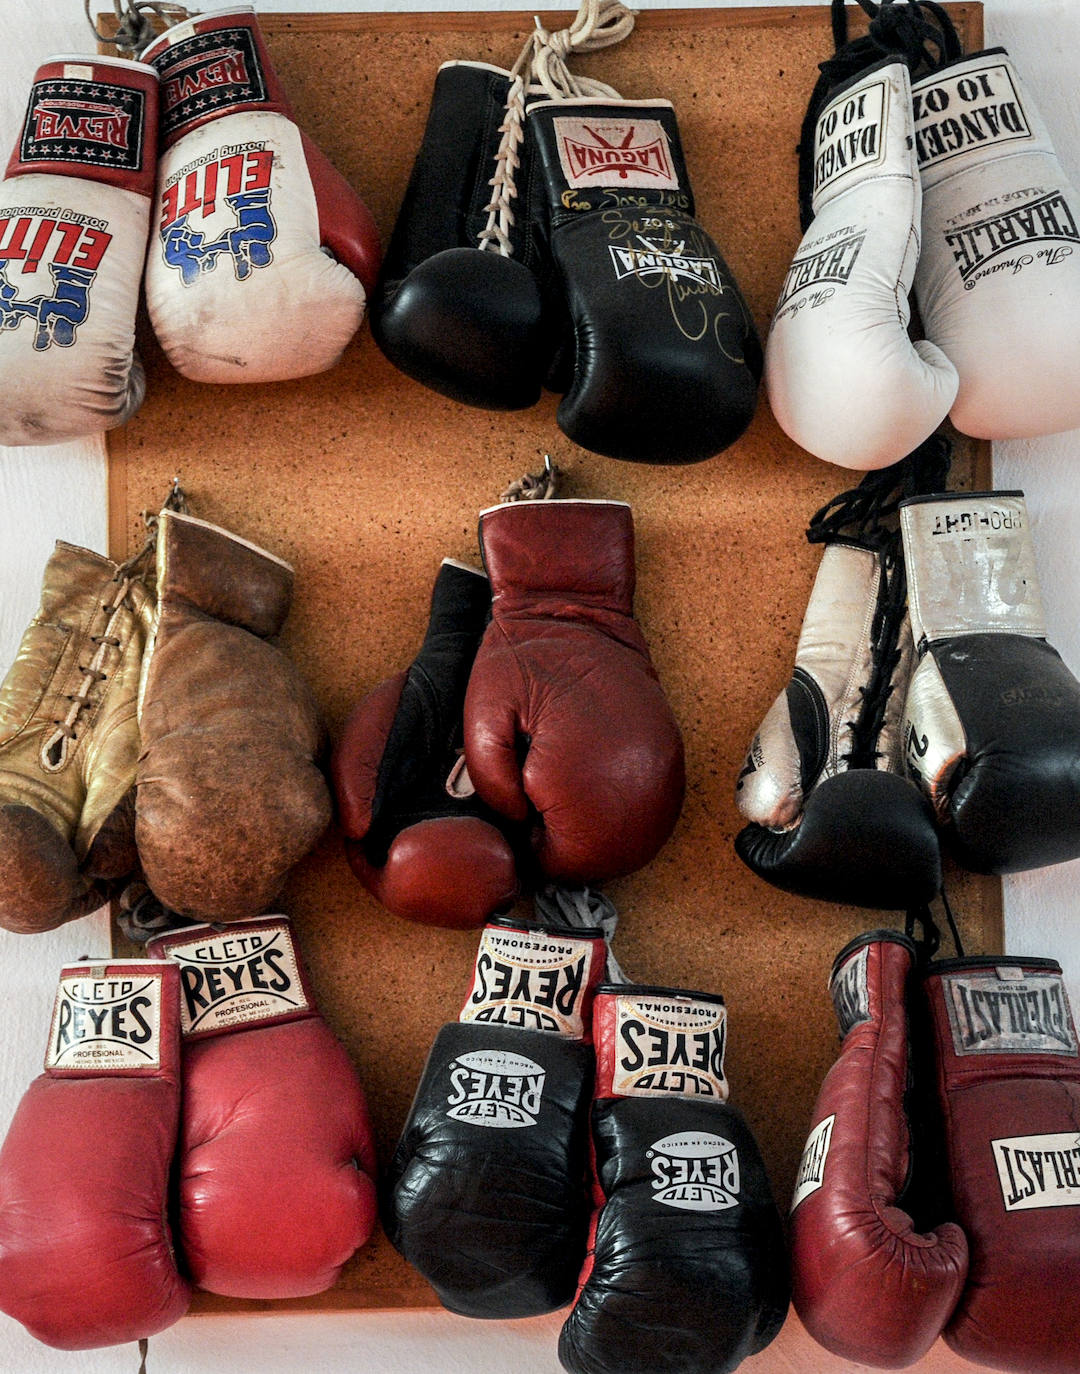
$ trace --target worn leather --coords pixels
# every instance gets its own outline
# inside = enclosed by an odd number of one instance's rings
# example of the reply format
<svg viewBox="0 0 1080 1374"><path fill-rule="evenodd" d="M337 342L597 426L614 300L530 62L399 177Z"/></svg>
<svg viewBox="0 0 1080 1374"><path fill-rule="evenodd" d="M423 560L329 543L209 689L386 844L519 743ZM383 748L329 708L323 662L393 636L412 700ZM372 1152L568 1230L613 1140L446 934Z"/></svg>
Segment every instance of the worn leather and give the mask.
<svg viewBox="0 0 1080 1374"><path fill-rule="evenodd" d="M493 593L492 619L476 658L465 700L465 757L476 792L492 807L515 822L529 822L535 858L546 875L567 882L595 882L639 869L659 851L677 822L686 786L682 737L633 614L634 568L632 515L626 504L600 501L553 501L506 504L481 513L480 542Z"/></svg>
<svg viewBox="0 0 1080 1374"><path fill-rule="evenodd" d="M325 737L311 691L288 657L266 638L279 630L289 607L293 576L288 564L225 530L176 512L161 512L157 549L158 607L140 689L139 712L143 746L137 769L136 840L148 884L163 905L181 914L206 920L238 920L264 912L279 892L290 869L312 849L330 821L329 790L316 762Z"/></svg>
<svg viewBox="0 0 1080 1374"><path fill-rule="evenodd" d="M384 681L358 703L347 719L332 756L331 771L337 809L350 867L377 900L397 915L425 923L459 927L479 926L496 910L510 908L518 889L515 859L502 819L473 794L467 774L460 771L463 705L469 674L491 610L488 580L476 570L445 560L436 579L425 638L409 669Z"/></svg>
<svg viewBox="0 0 1080 1374"><path fill-rule="evenodd" d="M830 984L842 1039L840 1053L821 1086L796 1183L791 1215L793 1302L809 1334L836 1356L877 1367L902 1368L921 1358L941 1333L958 1300L967 1273L968 1251L963 1231L950 1221L924 1232L917 1228L903 1199L912 1168L912 1136L907 1099L910 1065L908 996L916 956L912 943L900 933L878 930L854 940L837 956Z"/></svg>
<svg viewBox="0 0 1080 1374"><path fill-rule="evenodd" d="M59 541L43 575L41 602L0 689L0 925L18 932L46 930L99 908L135 866L134 791L139 744L136 701L142 658L154 611L153 596L142 577L127 577L106 557ZM68 722L78 695L87 702L70 723L70 738L59 731L56 722Z"/></svg>
<svg viewBox="0 0 1080 1374"><path fill-rule="evenodd" d="M986 955L931 964L923 989L933 1048L932 1076L943 1122L945 1154L940 1167L948 1173L955 1217L967 1235L971 1256L968 1281L945 1332L945 1340L963 1359L1020 1374L1068 1374L1076 1369L1080 1338L1080 1311L1074 1298L1080 1281L1080 1221L1076 1147L1080 1128L1080 1057L1060 967L1052 960Z"/></svg>

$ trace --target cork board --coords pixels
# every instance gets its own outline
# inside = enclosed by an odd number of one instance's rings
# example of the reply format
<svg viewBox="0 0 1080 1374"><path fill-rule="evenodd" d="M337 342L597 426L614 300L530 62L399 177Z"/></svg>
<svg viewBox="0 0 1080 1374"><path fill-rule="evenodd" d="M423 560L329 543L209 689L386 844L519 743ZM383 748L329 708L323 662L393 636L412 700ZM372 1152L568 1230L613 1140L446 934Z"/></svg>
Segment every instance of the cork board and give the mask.
<svg viewBox="0 0 1080 1374"><path fill-rule="evenodd" d="M734 855L734 782L755 727L787 679L819 554L802 536L811 514L858 477L808 457L778 430L764 400L743 440L706 463L677 469L617 463L576 449L557 429L552 395L531 410L508 415L460 407L402 376L380 355L365 325L338 367L322 376L269 386L217 387L188 383L168 366L143 319L139 342L148 373L147 401L132 423L109 437L110 553L124 557L140 540L140 510L158 505L177 474L196 514L268 547L296 568L296 596L282 642L311 681L333 736L357 698L410 661L422 637L433 578L444 555L477 562L476 515L514 478L540 466L545 451L568 472L568 494L630 501L637 529L637 612L687 743L688 795L676 834L650 867L607 888L622 916L615 949L626 971L643 981L721 991L729 1004L731 1095L757 1133L780 1205L785 1208L818 1086L836 1051L836 1032L825 985L833 956L850 937L881 922L878 914L790 897L759 881ZM647 11L626 43L577 61L579 71L607 80L629 98L670 97L678 112L701 222L714 234L746 295L763 338L798 232L795 148L817 63L830 52L828 10L817 8ZM436 66L456 56L510 65L532 23L531 14L266 15L262 26L300 122L366 199L386 241L420 140ZM280 906L294 917L324 1014L346 1043L369 1091L383 1160L389 1159L433 1035L460 1009L477 935L411 926L385 913L351 876L334 829L292 876ZM198 1294L194 1311L383 1308L434 1305L432 1293L379 1236L352 1261L331 1293L293 1303L247 1303ZM972 951L1001 949L1000 882L953 872L947 885ZM806 1344L796 1325L765 1357L769 1368L849 1368ZM989 447L959 440L951 483L957 488L990 486ZM949 5L967 50L981 44L981 5ZM565 13L542 16L549 30L570 22Z"/></svg>

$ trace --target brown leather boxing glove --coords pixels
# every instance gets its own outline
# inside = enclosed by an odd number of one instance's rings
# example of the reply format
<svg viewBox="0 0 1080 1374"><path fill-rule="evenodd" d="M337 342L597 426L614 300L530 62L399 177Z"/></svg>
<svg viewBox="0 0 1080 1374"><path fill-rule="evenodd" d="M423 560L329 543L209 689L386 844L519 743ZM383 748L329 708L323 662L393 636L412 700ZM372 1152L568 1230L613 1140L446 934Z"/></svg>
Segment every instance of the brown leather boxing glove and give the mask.
<svg viewBox="0 0 1080 1374"><path fill-rule="evenodd" d="M492 590L492 619L476 657L465 700L465 758L476 792L492 807L515 822L532 821L532 845L541 869L550 877L566 882L596 882L634 871L649 861L667 840L680 813L685 787L684 756L680 732L657 676L632 608L635 579L632 513L626 504L606 500L515 501L481 512L479 538Z"/></svg>
<svg viewBox="0 0 1080 1374"><path fill-rule="evenodd" d="M147 881L161 903L182 915L213 921L244 919L262 913L277 895L290 868L309 852L329 823L331 808L328 786L314 761L324 737L312 695L294 665L269 639L281 629L290 604L294 572L286 562L237 536L189 515L166 510L159 517L157 548L158 607L140 686L139 715L143 746L137 773L136 842Z"/></svg>

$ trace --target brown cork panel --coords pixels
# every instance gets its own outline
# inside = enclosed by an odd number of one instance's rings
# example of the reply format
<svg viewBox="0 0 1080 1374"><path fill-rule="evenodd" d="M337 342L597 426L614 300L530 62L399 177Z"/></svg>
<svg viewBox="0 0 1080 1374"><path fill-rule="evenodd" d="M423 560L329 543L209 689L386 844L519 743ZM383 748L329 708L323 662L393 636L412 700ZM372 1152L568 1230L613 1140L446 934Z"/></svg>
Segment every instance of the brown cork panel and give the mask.
<svg viewBox="0 0 1080 1374"><path fill-rule="evenodd" d="M756 879L734 856L734 781L757 723L789 678L798 633L820 553L803 539L811 513L858 477L809 457L779 432L763 399L749 433L728 451L693 468L653 468L609 461L575 448L559 433L551 396L529 411L508 415L463 408L413 383L387 364L364 327L339 366L323 376L273 386L217 387L189 383L168 367L143 320L141 346L148 373L147 401L134 421L110 438L109 493L112 554L125 555L140 537L139 510L159 504L175 473L197 513L265 546L295 564L297 594L282 642L309 677L333 734L359 696L410 661L423 633L431 585L442 556L477 561L476 513L547 452L569 473L571 495L629 500L637 522L638 614L686 739L689 782L685 810L672 841L646 870L609 887L622 918L615 949L625 968L639 980L723 991L729 1007L732 1097L757 1132L780 1204L786 1205L818 1086L837 1048L825 983L833 956L850 937L876 923L875 914L787 896ZM799 240L795 148L805 103L830 41L827 8L649 12L623 45L579 60L579 70L606 80L630 98L668 97L678 110L701 221L712 231L747 295L763 338L784 272ZM449 57L512 63L532 22L531 14L268 16L263 21L274 59L301 122L367 200L385 238L389 235L423 127L435 68ZM325 1016L347 1043L370 1094L383 1160L389 1158L435 1030L458 1013L477 936L411 926L384 913L351 876L334 831L292 877L281 908L294 915ZM380 1238L350 1263L334 1291L289 1308L374 1308L429 1305L433 1295ZM971 949L990 952L1002 946L1000 882L956 873L948 884ZM952 485L990 486L989 447L958 442ZM949 6L969 51L981 43L981 5ZM283 1309L199 1296L196 1311ZM570 22L566 13L543 17L551 30ZM821 1353L815 1368L847 1368Z"/></svg>

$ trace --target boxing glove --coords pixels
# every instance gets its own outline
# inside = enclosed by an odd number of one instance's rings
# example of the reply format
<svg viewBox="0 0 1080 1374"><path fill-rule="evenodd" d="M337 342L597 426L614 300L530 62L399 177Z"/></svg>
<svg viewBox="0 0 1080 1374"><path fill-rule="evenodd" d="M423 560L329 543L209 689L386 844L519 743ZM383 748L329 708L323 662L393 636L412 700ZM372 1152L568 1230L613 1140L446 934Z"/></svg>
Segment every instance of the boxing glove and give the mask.
<svg viewBox="0 0 1080 1374"><path fill-rule="evenodd" d="M476 656L465 699L464 731L467 768L479 797L512 822L529 822L533 852L544 874L567 883L594 883L636 870L655 855L672 831L681 809L685 785L683 741L633 616L634 564L632 515L628 506L617 502L556 500L509 503L482 511L478 536L492 591L492 618Z"/></svg>
<svg viewBox="0 0 1080 1374"><path fill-rule="evenodd" d="M588 1112L593 1072L590 1019L591 997L605 970L606 946L601 928L566 929L496 917L481 932L473 980L458 1022L442 1026L432 1046L389 1172L385 1227L394 1246L430 1282L444 1306L460 1315L488 1318L522 1317L551 1311L570 1301L585 1252L587 1215L585 1188Z"/></svg>
<svg viewBox="0 0 1080 1374"><path fill-rule="evenodd" d="M964 434L999 440L1069 430L1080 424L1080 197L1065 175L1038 112L1004 49L997 48L956 61L914 83L915 141L923 190L923 249L913 286L927 337L943 350L959 373L959 389L949 417Z"/></svg>
<svg viewBox="0 0 1080 1374"><path fill-rule="evenodd" d="M39 609L25 632L17 655L0 688L0 926L21 933L44 931L87 914L104 905L138 864L134 831L134 792L140 741L135 712L141 663L155 607L140 558L120 566L93 552L59 541L45 568Z"/></svg>
<svg viewBox="0 0 1080 1374"><path fill-rule="evenodd" d="M139 686L138 711L142 745L137 767L135 833L140 861L149 886L165 907L186 917L229 922L261 914L277 896L290 869L311 850L331 820L330 792L315 762L324 738L312 695L296 668L269 639L280 631L291 600L293 572L286 562L221 528L183 513L164 510L159 517L156 553L157 604Z"/></svg>
<svg viewBox="0 0 1080 1374"><path fill-rule="evenodd" d="M124 423L140 406L146 389L143 369L134 347L140 278L146 249L156 166L158 83L155 71L143 63L104 57L58 56L47 60L35 74L23 127L0 186L0 382L5 400L0 416L0 445L49 444L107 430Z"/></svg>
<svg viewBox="0 0 1080 1374"><path fill-rule="evenodd" d="M980 872L1005 873L1057 863L1080 855L1080 685L1047 640L1024 494L1004 492L953 493L903 502L901 515L912 627L919 658L908 689L902 726L909 772L928 796L961 864Z"/></svg>
<svg viewBox="0 0 1080 1374"><path fill-rule="evenodd" d="M146 301L155 333L170 362L188 379L216 383L267 382L308 376L333 367L358 328L379 267L378 233L362 201L295 121L251 7L239 6L192 18L165 31L142 55L160 73L162 98L161 154L157 183L158 221L146 263Z"/></svg>
<svg viewBox="0 0 1080 1374"><path fill-rule="evenodd" d="M575 98L529 104L525 139L532 142L546 201L541 227L561 283L573 339L572 378L556 414L560 428L576 444L606 456L648 463L689 463L706 459L737 441L754 416L762 353L751 314L715 243L694 218L694 204L674 110L663 99L637 102Z"/></svg>
<svg viewBox="0 0 1080 1374"><path fill-rule="evenodd" d="M1075 1369L1080 1342L1080 1318L1074 1296L1080 1277L1080 1073L1076 1034L1059 964L1047 959L987 956L931 964L924 986L936 1064L934 1079L945 1131L944 1152L955 1217L967 1235L971 1258L967 1283L944 1334L947 1344L965 1359L1022 1374L1064 1374Z"/></svg>
<svg viewBox="0 0 1080 1374"><path fill-rule="evenodd" d="M426 128L391 238L371 309L372 334L383 352L404 373L440 393L467 404L502 410L525 408L538 402L552 344L548 339L538 275L541 271L540 248L529 224L528 201L534 162L520 136L525 91L521 79L483 62L444 62L437 74ZM515 123L512 102L519 107Z"/></svg>
<svg viewBox="0 0 1080 1374"><path fill-rule="evenodd" d="M143 1340L176 1322L187 1310L191 1289L177 1267L168 1220L168 1190L180 1108L179 976L176 968L143 959L66 966L61 972L43 1073L31 1083L17 1108L0 1152L0 1308L45 1344L69 1351Z"/></svg>
<svg viewBox="0 0 1080 1374"><path fill-rule="evenodd" d="M410 668L384 681L349 714L332 757L332 781L347 857L355 874L376 899L396 915L430 924L459 927L480 926L494 911L511 906L518 891L515 857L500 827L501 819L476 798L461 762L464 700L469 674L490 613L490 588L482 573L452 560L443 560L433 591L430 618L424 641Z"/></svg>
<svg viewBox="0 0 1080 1374"><path fill-rule="evenodd" d="M724 1374L770 1343L782 1325L788 1306L788 1266L782 1227L758 1148L741 1114L728 1104L723 1062L726 1043L726 1010L720 997L671 989L622 985L599 988L593 1010L597 1078L591 1119L595 1211L577 1298L559 1337L559 1360L571 1374Z"/></svg>
<svg viewBox="0 0 1080 1374"><path fill-rule="evenodd" d="M375 1222L375 1157L367 1106L360 1082L345 1049L318 1013L288 918L275 916L228 927L198 926L177 930L149 943L153 956L168 959L180 970L184 1090L178 1154L178 1236L191 1277L201 1289L231 1297L271 1299L300 1297L322 1292L335 1282L344 1264L368 1238Z"/></svg>
<svg viewBox="0 0 1080 1374"><path fill-rule="evenodd" d="M795 1184L790 1221L793 1303L808 1333L836 1356L877 1367L902 1368L921 1358L940 1335L959 1298L967 1276L968 1250L963 1232L951 1221L922 1233L914 1223L907 1194L912 1175L913 1128L907 1111L911 1074L909 1000L917 991L913 984L916 955L914 943L900 932L876 930L852 940L835 959L829 985L839 1025L842 1046L820 1089Z"/></svg>
<svg viewBox="0 0 1080 1374"><path fill-rule="evenodd" d="M898 529L885 501L909 474L914 481L924 454L933 458L934 448L923 450L884 474L870 474L859 487L823 507L812 519L807 538L825 544L797 645L791 681L774 702L754 736L736 786L736 803L748 823L735 837L736 853L754 872L777 887L804 896L865 906L906 909L932 900L942 882L940 847L931 807L904 773L900 718L914 658Z"/></svg>
<svg viewBox="0 0 1080 1374"><path fill-rule="evenodd" d="M812 218L781 287L765 349L765 382L772 412L785 433L813 455L847 468L870 469L892 465L930 436L950 411L959 384L955 367L936 344L909 340L909 298L919 253L921 191L914 150L911 87L907 68L900 59L890 59L839 85L821 111L812 132Z"/></svg>

